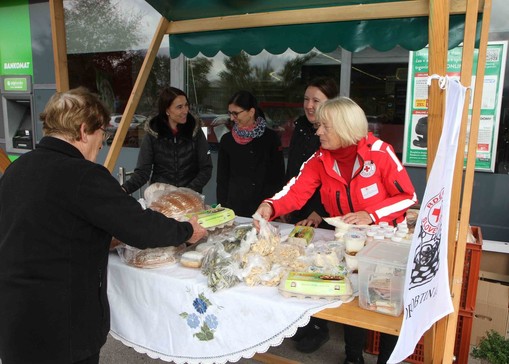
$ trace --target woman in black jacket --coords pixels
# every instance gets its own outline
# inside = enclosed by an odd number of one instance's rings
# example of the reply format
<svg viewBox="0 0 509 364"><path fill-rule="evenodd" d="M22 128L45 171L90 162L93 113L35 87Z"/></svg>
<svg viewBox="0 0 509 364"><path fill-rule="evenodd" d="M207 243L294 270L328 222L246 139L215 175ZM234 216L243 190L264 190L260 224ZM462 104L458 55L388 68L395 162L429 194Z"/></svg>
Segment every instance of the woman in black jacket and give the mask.
<svg viewBox="0 0 509 364"><path fill-rule="evenodd" d="M186 241L194 244L207 233L194 218L189 222L178 222L150 209L143 210L139 203L122 191L117 181L104 166L94 163L105 138L105 127L109 120L109 112L96 96L83 89L76 89L68 92L54 94L41 115L45 135L34 150L21 156L9 166L0 181L0 361L4 364L98 364L100 347L105 343L110 326L110 314L107 293L107 268L110 244L113 236L132 246L142 249L173 245L177 246Z"/></svg>
<svg viewBox="0 0 509 364"><path fill-rule="evenodd" d="M124 190L130 194L137 190L150 180L150 184L157 182L167 183L179 187L187 187L200 193L211 177L213 167L207 140L201 129L201 125L189 112L189 106L187 95L182 91L173 87L162 89L159 97L158 106L158 115L150 120L145 127L147 132L142 141L138 158L137 165L131 178L123 184Z"/></svg>
<svg viewBox="0 0 509 364"><path fill-rule="evenodd" d="M217 201L223 206L233 209L238 216L251 217L261 202L281 189L284 183L284 160L280 138L275 132L267 127L262 111L258 108L257 99L247 91L237 91L228 102L228 113L234 122L233 130L222 137L219 145L217 177Z"/></svg>
<svg viewBox="0 0 509 364"><path fill-rule="evenodd" d="M295 122L295 126L288 152L288 160L286 174L286 180L288 181L299 174L302 164L310 158L318 149L320 145L320 139L315 135L316 129L315 124L316 120L315 115L316 110L320 104L327 100L338 96L339 92L338 86L332 78L326 77L319 77L310 81L306 88L304 96L303 107L305 114L299 117ZM320 217L327 216L320 199L319 191L316 191L310 200L300 210L296 211L285 217L285 221L294 224L312 225L326 228L325 224Z"/></svg>

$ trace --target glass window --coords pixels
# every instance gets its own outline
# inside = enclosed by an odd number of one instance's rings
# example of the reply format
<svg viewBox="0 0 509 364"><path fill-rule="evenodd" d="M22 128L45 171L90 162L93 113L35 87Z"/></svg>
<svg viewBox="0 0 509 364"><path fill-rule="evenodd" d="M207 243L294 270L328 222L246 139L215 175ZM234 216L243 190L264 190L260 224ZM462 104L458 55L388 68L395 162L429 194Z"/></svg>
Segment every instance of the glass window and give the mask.
<svg viewBox="0 0 509 364"><path fill-rule="evenodd" d="M95 0L68 0L64 2L66 26L69 80L71 88L83 86L99 94L101 98L111 110L112 116L108 130L114 136L142 64L151 40L155 32L160 16L149 4L142 0L131 0L123 2L108 0L99 2ZM158 92L163 85L168 85L170 80L170 63L168 42L166 37L155 61L138 106L124 142L124 147L138 147L144 134L144 121L154 113ZM113 136L107 142L111 144Z"/></svg>

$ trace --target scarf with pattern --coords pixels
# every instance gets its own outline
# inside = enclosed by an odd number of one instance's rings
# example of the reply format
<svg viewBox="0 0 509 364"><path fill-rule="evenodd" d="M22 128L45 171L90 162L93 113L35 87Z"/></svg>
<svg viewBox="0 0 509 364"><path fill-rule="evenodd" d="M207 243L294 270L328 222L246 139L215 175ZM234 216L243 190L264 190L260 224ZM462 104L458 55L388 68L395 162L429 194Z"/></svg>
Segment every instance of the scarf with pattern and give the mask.
<svg viewBox="0 0 509 364"><path fill-rule="evenodd" d="M262 136L265 130L266 126L266 121L262 117L258 117L255 122L253 126L249 128L241 129L239 128L237 123L234 124L232 131L232 135L235 141L239 144L243 145L248 143L255 138Z"/></svg>

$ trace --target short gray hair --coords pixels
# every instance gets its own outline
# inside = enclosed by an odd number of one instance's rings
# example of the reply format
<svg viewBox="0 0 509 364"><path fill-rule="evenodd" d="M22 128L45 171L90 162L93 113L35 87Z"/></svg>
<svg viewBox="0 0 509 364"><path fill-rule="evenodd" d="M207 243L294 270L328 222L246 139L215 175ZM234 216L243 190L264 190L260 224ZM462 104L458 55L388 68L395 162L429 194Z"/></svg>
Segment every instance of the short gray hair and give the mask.
<svg viewBox="0 0 509 364"><path fill-rule="evenodd" d="M366 116L361 107L350 98L341 96L339 97L327 100L318 107L316 117L318 122L321 123L325 120L329 121L332 125L332 127L339 137L341 142L341 147L347 147L358 143L358 141L367 136L368 130L368 124Z"/></svg>

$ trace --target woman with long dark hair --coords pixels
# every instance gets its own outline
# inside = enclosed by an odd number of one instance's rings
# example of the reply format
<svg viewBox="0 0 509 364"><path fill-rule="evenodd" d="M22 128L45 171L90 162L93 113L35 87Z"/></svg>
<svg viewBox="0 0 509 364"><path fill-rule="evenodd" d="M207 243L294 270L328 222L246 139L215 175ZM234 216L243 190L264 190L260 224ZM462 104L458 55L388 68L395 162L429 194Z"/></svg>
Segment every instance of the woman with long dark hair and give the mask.
<svg viewBox="0 0 509 364"><path fill-rule="evenodd" d="M133 193L150 180L151 184L157 182L167 183L179 187L186 187L201 193L203 188L210 179L212 172L212 163L207 140L201 129L201 125L192 115L189 111L189 104L187 96L182 90L169 86L161 91L158 102L158 114L145 126L146 132L141 144L137 165L133 174L122 186L127 193Z"/></svg>

